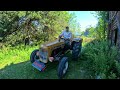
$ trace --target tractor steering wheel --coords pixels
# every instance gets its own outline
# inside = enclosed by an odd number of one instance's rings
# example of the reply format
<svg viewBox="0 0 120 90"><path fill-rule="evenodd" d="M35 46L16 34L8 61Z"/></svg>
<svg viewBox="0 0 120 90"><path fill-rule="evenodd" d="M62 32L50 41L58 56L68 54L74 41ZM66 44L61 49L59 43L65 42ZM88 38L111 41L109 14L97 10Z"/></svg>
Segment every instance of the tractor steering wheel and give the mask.
<svg viewBox="0 0 120 90"><path fill-rule="evenodd" d="M65 41L67 39L59 37L59 43L61 39Z"/></svg>

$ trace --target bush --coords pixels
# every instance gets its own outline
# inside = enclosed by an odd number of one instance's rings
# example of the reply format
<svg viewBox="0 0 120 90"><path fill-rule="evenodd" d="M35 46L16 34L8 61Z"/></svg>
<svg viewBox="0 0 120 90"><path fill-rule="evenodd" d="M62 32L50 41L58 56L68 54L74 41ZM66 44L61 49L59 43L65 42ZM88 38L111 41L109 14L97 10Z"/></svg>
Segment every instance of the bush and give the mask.
<svg viewBox="0 0 120 90"><path fill-rule="evenodd" d="M109 79L113 78L113 79L118 77L119 74L120 76L120 63L119 65L118 61L116 61L118 53L118 51L116 47L114 46L110 48L109 49L108 42L106 41L95 40L93 41L85 46L87 47L83 49L85 50L84 51L83 53L87 61L88 59L89 63L88 64L90 65L86 65L87 68L92 71L93 75L94 75L93 77L95 78L100 77L102 79Z"/></svg>

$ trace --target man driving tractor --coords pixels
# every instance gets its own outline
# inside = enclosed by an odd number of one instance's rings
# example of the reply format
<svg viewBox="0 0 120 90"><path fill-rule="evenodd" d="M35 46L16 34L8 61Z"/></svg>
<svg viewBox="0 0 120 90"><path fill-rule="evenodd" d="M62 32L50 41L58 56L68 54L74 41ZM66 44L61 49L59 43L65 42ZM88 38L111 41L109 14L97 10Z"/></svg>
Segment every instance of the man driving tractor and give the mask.
<svg viewBox="0 0 120 90"><path fill-rule="evenodd" d="M62 39L60 38L64 37L65 47L63 50L63 55L65 51L70 48L72 38L72 34L69 30L69 27L66 27L66 30L63 31L62 34L59 35L59 39ZM39 60L44 63L48 63L47 62L48 57L47 59L48 53L46 51L46 46L44 46L42 45L40 50L37 52L37 56L39 56ZM54 58L53 57L49 57L49 60L52 62Z"/></svg>
<svg viewBox="0 0 120 90"><path fill-rule="evenodd" d="M59 35L59 40L61 37L65 37L64 38L66 45L68 42L69 46L72 39L72 34L69 30L69 27L67 25L66 30L63 31L62 34Z"/></svg>
<svg viewBox="0 0 120 90"><path fill-rule="evenodd" d="M72 34L69 30L69 29L68 25L65 30L59 35L59 39L62 39L60 38L64 37L65 45L65 49L64 50L68 49L68 47L69 49L71 44L72 38Z"/></svg>
<svg viewBox="0 0 120 90"><path fill-rule="evenodd" d="M72 33L69 31L69 27L65 27L67 28L59 35L59 39L53 40L55 41L46 42L39 47L39 49L35 49L34 52L33 50L30 56L30 60L32 64L32 66L39 70L40 71L44 71L45 67L46 68L48 61L53 62L58 61L59 63L57 73L58 71L58 77L61 78L64 76L68 69L68 62L69 58L67 54L67 53L71 52L71 57L72 55L71 59L74 60L78 60L79 56L81 55L82 39L83 38L76 38L72 37Z"/></svg>

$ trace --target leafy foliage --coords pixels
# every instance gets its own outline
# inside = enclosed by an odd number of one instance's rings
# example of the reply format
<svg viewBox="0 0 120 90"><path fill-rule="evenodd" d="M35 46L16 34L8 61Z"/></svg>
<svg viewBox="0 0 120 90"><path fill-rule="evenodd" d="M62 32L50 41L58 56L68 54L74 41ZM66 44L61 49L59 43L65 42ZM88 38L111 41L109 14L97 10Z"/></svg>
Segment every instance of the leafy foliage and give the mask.
<svg viewBox="0 0 120 90"><path fill-rule="evenodd" d="M111 47L108 46L108 42L107 41L95 40L90 43L86 45L86 49L85 47L84 50L83 54L86 59L87 61L88 59L89 65L86 65L87 68L92 71L94 78L97 78L95 77L100 76L100 78L105 79L109 79L114 78L112 79L119 77L118 75L119 70L118 67L119 69L119 64L117 60L116 62L117 58L118 52L116 47L109 48Z"/></svg>
<svg viewBox="0 0 120 90"><path fill-rule="evenodd" d="M96 34L97 32L96 37L100 39L104 39L105 40L107 36L107 32L108 18L108 12L106 11L96 11L96 15L98 16L96 16L98 19L98 23L95 29L96 29Z"/></svg>
<svg viewBox="0 0 120 90"><path fill-rule="evenodd" d="M18 44L25 43L26 38L30 41L36 42L41 43L39 42L51 40L57 37L65 27L66 26L68 25L70 18L74 17L66 11L1 11L0 14L0 20L1 18L0 25L0 35L2 42L5 42L7 46L8 44L13 46Z"/></svg>

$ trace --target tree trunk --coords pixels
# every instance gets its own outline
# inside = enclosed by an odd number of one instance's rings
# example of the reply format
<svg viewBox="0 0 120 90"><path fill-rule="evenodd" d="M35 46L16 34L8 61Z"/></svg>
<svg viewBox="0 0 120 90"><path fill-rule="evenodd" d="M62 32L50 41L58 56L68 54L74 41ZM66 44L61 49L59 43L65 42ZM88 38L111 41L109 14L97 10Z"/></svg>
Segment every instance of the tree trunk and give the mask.
<svg viewBox="0 0 120 90"><path fill-rule="evenodd" d="M118 47L120 50L120 20L119 22L120 19L119 18L120 16L117 16L116 20L117 18L117 22L118 32Z"/></svg>

